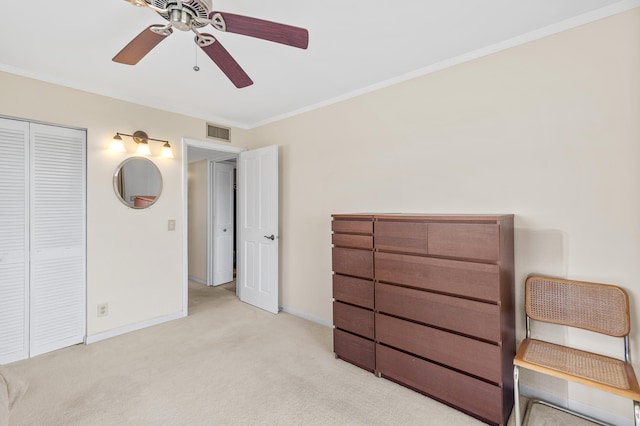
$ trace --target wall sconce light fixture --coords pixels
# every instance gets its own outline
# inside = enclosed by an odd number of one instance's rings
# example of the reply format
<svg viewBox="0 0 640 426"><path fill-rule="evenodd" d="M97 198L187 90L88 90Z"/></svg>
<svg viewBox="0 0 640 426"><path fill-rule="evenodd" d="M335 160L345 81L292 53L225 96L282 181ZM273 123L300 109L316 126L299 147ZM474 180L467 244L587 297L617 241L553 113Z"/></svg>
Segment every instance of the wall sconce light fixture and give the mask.
<svg viewBox="0 0 640 426"><path fill-rule="evenodd" d="M162 156L168 158L174 158L174 155L171 146L168 141L164 140L149 138L146 132L138 130L132 135L121 133L119 132L114 136L110 145L110 150L117 152L126 152L122 138L122 136L131 137L138 146L136 152L137 154L150 156L152 155L149 146L148 141L164 142L161 153Z"/></svg>

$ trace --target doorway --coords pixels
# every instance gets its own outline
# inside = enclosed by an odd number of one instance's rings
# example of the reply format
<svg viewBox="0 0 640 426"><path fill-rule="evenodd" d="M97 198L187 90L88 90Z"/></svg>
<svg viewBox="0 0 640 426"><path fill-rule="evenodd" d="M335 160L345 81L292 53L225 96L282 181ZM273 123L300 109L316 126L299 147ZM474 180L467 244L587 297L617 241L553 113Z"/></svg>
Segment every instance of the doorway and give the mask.
<svg viewBox="0 0 640 426"><path fill-rule="evenodd" d="M183 138L182 150L183 182L183 227L183 315L188 316L189 286L189 279L188 190L188 167L189 149L194 156L198 152L208 155L215 155L227 156L225 160L219 156L215 159L222 161L237 158L237 231L237 295L241 301L273 313L279 312L279 212L278 182L279 168L278 163L279 151L278 146L274 145L251 150L225 145Z"/></svg>
<svg viewBox="0 0 640 426"><path fill-rule="evenodd" d="M236 253L236 168L238 152L228 151L231 147L205 142L205 148L198 143L188 142L186 148L187 186L187 216L188 244L187 248L188 266L188 280L201 285L212 286L235 287Z"/></svg>
<svg viewBox="0 0 640 426"><path fill-rule="evenodd" d="M235 158L219 161L215 159L217 152L212 152L205 158L196 153L188 158L188 217L187 221L189 242L188 247L189 280L208 286L218 286L234 280L236 228L235 190L236 162Z"/></svg>

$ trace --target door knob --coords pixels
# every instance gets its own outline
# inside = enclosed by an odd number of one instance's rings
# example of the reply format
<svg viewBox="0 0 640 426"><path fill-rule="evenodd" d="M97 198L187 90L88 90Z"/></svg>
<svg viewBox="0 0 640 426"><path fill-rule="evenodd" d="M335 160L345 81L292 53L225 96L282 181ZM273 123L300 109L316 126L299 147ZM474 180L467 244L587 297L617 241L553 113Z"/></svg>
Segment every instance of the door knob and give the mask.
<svg viewBox="0 0 640 426"><path fill-rule="evenodd" d="M265 234L264 238L269 239L273 241L275 240L275 235L271 234L273 235L267 236Z"/></svg>

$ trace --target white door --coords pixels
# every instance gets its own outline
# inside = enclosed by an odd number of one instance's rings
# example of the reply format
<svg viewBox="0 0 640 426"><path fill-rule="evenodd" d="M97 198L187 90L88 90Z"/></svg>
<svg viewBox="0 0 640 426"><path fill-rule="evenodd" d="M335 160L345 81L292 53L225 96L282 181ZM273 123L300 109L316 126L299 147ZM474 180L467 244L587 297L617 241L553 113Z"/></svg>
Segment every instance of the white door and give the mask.
<svg viewBox="0 0 640 426"><path fill-rule="evenodd" d="M85 335L86 318L85 273L85 185L86 131L32 123L30 127L31 164L30 197L30 357L83 342Z"/></svg>
<svg viewBox="0 0 640 426"><path fill-rule="evenodd" d="M29 349L28 342L29 298L28 275L29 271L28 252L29 235L28 222L28 171L29 123L25 122L0 118L0 201L0 365L27 358Z"/></svg>
<svg viewBox="0 0 640 426"><path fill-rule="evenodd" d="M237 283L240 299L245 302L273 313L277 313L279 300L278 287L278 245L278 146L271 146L243 152L239 154L238 173L239 218L238 225L239 234L238 252L238 279Z"/></svg>
<svg viewBox="0 0 640 426"><path fill-rule="evenodd" d="M215 286L227 283L233 280L233 253L234 231L234 166L230 164L220 163L213 163L213 205L211 210L213 213L213 275L212 284Z"/></svg>
<svg viewBox="0 0 640 426"><path fill-rule="evenodd" d="M0 119L0 147L3 153L0 157L0 364L7 363L82 342L85 336L86 317L85 276L85 183L85 161L86 131L13 120Z"/></svg>

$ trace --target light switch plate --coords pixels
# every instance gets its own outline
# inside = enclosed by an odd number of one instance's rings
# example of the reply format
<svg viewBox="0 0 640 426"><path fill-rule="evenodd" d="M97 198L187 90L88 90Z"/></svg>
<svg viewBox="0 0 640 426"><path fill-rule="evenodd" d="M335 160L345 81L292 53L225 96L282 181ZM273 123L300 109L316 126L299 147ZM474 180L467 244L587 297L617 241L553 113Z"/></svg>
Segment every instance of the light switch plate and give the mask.
<svg viewBox="0 0 640 426"><path fill-rule="evenodd" d="M176 221L174 220L168 220L168 231L175 231Z"/></svg>

